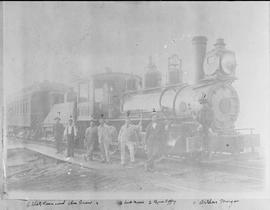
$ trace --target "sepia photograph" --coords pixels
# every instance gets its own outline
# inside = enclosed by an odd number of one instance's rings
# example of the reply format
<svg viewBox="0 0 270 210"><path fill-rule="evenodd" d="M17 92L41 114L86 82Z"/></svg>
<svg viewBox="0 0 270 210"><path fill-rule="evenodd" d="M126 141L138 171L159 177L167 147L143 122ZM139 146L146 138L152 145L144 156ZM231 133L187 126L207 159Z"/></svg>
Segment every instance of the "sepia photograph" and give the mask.
<svg viewBox="0 0 270 210"><path fill-rule="evenodd" d="M240 198L265 198L269 191L269 138L270 110L269 34L269 2L263 2L125 2L41 2L2 2L3 16L3 162L3 178L2 192L7 199L47 199L51 200L84 199L173 199L223 198L219 202L228 203L227 198L233 198L236 204ZM214 200L201 200L198 205L213 204ZM159 203L173 204L172 200L163 200ZM40 205L34 202L28 205Z"/></svg>

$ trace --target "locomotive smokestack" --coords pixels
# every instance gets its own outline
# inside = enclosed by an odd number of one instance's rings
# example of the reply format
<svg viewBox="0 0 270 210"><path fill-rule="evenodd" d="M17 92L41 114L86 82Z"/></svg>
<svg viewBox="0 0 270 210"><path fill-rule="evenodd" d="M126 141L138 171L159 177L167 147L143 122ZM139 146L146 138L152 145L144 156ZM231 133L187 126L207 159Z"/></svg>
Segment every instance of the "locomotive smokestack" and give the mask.
<svg viewBox="0 0 270 210"><path fill-rule="evenodd" d="M199 82L200 80L204 78L203 65L204 60L206 52L207 38L204 36L196 36L192 39L192 43L194 47L195 69L195 84Z"/></svg>

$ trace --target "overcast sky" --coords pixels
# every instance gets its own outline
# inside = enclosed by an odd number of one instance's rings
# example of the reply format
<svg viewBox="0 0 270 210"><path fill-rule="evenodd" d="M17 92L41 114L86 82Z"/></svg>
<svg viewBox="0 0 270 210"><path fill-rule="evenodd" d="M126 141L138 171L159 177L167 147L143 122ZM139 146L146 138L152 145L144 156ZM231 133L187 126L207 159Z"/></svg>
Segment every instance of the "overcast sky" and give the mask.
<svg viewBox="0 0 270 210"><path fill-rule="evenodd" d="M208 39L207 50L211 50L217 38L224 38L228 49L235 51L237 58L237 65L236 74L239 80L234 84L239 94L241 106L239 119L237 123L238 127L254 127L261 131L268 129L269 115L269 68L268 64L269 50L268 34L269 30L269 16L268 11L269 7L267 2L256 3L250 2L211 2L207 3L163 2L131 2L125 3L119 2L115 3L71 2L4 2L4 60L5 92L10 93L24 86L30 85L35 81L49 80L69 83L72 73L83 75L104 71L105 67L110 67L113 71L132 72L142 75L148 62L148 58L151 54L159 70L165 75L167 70L167 62L168 56L174 53L178 54L183 61L183 71L187 72L184 80L191 83L193 77L192 48L191 40L194 35L205 35Z"/></svg>

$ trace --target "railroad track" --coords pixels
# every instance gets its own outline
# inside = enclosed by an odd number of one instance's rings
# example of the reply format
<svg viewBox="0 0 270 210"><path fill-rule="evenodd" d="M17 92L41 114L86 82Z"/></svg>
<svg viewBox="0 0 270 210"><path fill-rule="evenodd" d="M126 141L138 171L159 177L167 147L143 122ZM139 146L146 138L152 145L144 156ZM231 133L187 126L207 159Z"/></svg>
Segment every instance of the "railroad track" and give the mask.
<svg viewBox="0 0 270 210"><path fill-rule="evenodd" d="M265 174L266 168L262 166L258 166L258 167L254 166L250 166L242 162L235 161L233 158L229 158L217 161L210 161L212 160L206 161L184 161L180 159L174 158L165 158L169 161L173 161L176 162L181 163L187 166L192 165L195 167L205 168L206 169L224 172L233 174L237 174L245 176L255 180L262 181L265 179Z"/></svg>

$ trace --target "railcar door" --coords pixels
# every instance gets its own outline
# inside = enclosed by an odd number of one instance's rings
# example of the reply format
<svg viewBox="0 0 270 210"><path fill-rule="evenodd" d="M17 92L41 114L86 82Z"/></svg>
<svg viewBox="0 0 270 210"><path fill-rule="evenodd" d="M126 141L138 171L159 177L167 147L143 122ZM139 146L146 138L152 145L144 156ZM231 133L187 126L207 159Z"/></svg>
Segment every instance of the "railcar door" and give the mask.
<svg viewBox="0 0 270 210"><path fill-rule="evenodd" d="M42 135L41 130L41 125L43 121L49 112L50 110L49 96L48 91L39 91L41 92L36 92L32 95L31 102L31 127L34 131L36 135L36 137L40 137Z"/></svg>

